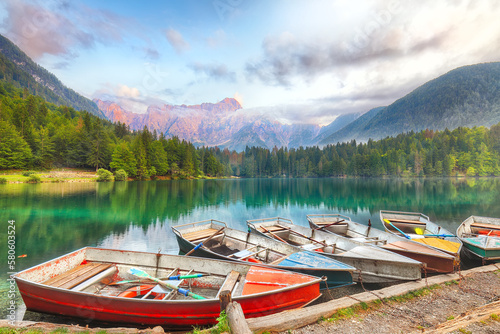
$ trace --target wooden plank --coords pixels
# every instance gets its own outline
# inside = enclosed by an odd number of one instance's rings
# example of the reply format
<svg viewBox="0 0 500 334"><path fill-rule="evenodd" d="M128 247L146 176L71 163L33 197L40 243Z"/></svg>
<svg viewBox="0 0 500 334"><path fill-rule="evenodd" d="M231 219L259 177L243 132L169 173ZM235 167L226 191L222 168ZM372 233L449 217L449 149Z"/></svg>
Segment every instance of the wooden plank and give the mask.
<svg viewBox="0 0 500 334"><path fill-rule="evenodd" d="M184 239L185 239L192 242L193 241L194 241L206 238L212 235L216 232L217 232L217 229L210 228L208 229L203 230L187 233L182 235Z"/></svg>
<svg viewBox="0 0 500 334"><path fill-rule="evenodd" d="M73 277L82 271L95 267L99 265L99 263L89 263L85 264L82 264L65 272L61 274L51 278L43 282L42 284L53 286L57 286L57 285L60 281L65 280L70 276Z"/></svg>
<svg viewBox="0 0 500 334"><path fill-rule="evenodd" d="M443 334L453 332L462 328L466 328L470 324L475 323L486 320L490 318L492 314L500 314L500 300L492 303L487 304L466 312L454 319L438 325L433 330L425 331L426 333L439 334Z"/></svg>
<svg viewBox="0 0 500 334"><path fill-rule="evenodd" d="M261 232L265 232L264 228L272 232L279 231L285 231L286 229L282 227L274 225L270 226L266 226L263 228L262 226L258 228Z"/></svg>
<svg viewBox="0 0 500 334"><path fill-rule="evenodd" d="M469 226L476 228L482 228L489 229L500 230L500 225L489 224L485 223L473 223Z"/></svg>
<svg viewBox="0 0 500 334"><path fill-rule="evenodd" d="M401 219L389 218L388 220L392 222L403 223L413 224L422 225L426 225L426 223L416 220L409 220Z"/></svg>
<svg viewBox="0 0 500 334"><path fill-rule="evenodd" d="M222 291L226 290L231 292L234 288L239 278L240 274L239 272L232 270L227 277L225 281L219 290L217 297Z"/></svg>
<svg viewBox="0 0 500 334"><path fill-rule="evenodd" d="M83 282L90 278L111 267L111 264L104 264L104 263L82 273L78 276L73 278L73 279L63 282L57 286L57 287L65 289L70 289Z"/></svg>

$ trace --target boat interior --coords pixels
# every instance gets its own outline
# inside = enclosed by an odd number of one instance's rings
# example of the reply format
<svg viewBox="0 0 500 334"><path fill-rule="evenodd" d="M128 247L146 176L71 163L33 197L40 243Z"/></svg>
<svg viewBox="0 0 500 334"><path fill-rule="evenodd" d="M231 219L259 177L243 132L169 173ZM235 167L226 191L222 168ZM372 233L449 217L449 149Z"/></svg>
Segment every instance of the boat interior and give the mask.
<svg viewBox="0 0 500 334"><path fill-rule="evenodd" d="M42 284L54 287L66 289L73 291L79 291L97 295L143 299L166 300L192 300L192 297L185 296L176 289L170 289L146 278L140 278L128 272L135 266L98 262L86 262L42 282ZM145 268L141 267L145 272L166 282L172 286L189 290L208 299L217 298L221 291L226 290L232 291L234 295L241 295L243 286L238 284L241 274L236 271L232 271L226 276L207 273L202 273L207 276L191 278L182 277L200 273L192 270L182 270L178 268Z"/></svg>

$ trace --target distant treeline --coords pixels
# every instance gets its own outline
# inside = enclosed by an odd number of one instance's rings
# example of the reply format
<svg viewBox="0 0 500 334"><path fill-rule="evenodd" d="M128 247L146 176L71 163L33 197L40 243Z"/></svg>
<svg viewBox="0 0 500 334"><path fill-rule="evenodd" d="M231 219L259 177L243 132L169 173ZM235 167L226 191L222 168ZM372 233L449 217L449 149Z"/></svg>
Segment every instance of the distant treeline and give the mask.
<svg viewBox="0 0 500 334"><path fill-rule="evenodd" d="M257 177L322 177L355 176L369 177L392 176L500 176L500 123L491 127L459 128L453 130L412 132L365 143L350 142L327 146L323 148L309 147L299 149L247 147L243 153L215 148L196 148L193 144L175 137L169 138L145 128L141 131L132 131L122 123L114 124L85 112L80 112L66 106L57 106L0 80L0 169L49 169L55 167L107 168L114 171L124 169L129 176L144 179L166 176L181 178L212 176L222 177L237 176L252 178Z"/></svg>
<svg viewBox="0 0 500 334"><path fill-rule="evenodd" d="M416 133L412 132L376 141L370 140L366 143L358 143L354 140L348 143L340 143L322 148L310 147L296 149L276 148L270 150L257 147L248 148L242 153L230 152L226 150L213 149L215 155L219 161L230 167L234 175L245 177L315 177L350 176L376 177L385 176L453 176L457 175L478 176L500 176L500 123L488 129L484 127L462 128L440 131L427 130Z"/></svg>

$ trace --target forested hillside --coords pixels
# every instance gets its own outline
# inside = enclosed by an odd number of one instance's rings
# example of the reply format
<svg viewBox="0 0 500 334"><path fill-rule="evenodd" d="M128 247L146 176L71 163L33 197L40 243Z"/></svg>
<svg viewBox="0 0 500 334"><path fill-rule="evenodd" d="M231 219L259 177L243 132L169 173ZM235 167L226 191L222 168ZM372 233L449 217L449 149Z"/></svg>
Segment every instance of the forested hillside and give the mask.
<svg viewBox="0 0 500 334"><path fill-rule="evenodd" d="M464 66L451 71L422 85L409 94L397 100L389 106L381 109L367 121L362 117L320 142L320 144L333 144L354 139L365 142L369 139L379 139L411 131L416 132L427 129L435 130L454 129L458 127L490 126L500 122L500 62Z"/></svg>
<svg viewBox="0 0 500 334"><path fill-rule="evenodd" d="M366 143L351 142L325 146L322 150L316 146L296 149L276 148L269 150L258 147L247 148L245 152L239 153L212 149L219 160L225 165L229 164L235 175L246 177L314 177L351 176L376 177L385 176L454 176L458 175L477 176L500 176L500 123L488 129L484 127L460 128L453 130L436 131L426 130L416 133L412 132L376 141L370 140Z"/></svg>
<svg viewBox="0 0 500 334"><path fill-rule="evenodd" d="M29 93L27 89L19 89L0 79L0 169L48 169L54 167L74 167L118 169L124 169L130 176L142 179L159 176L170 175L177 177L196 177L206 174L226 173L225 169L208 150L194 148L193 144L174 138L166 139L156 133L147 130L132 132L122 123L115 124L97 117L85 111L77 111L71 107L57 106Z"/></svg>
<svg viewBox="0 0 500 334"><path fill-rule="evenodd" d="M26 88L30 94L41 96L46 100L57 105L66 105L71 106L77 110L85 110L93 114L104 118L105 117L94 102L82 96L66 86L54 75L34 62L22 51L8 39L0 34L0 79L10 83L18 88Z"/></svg>

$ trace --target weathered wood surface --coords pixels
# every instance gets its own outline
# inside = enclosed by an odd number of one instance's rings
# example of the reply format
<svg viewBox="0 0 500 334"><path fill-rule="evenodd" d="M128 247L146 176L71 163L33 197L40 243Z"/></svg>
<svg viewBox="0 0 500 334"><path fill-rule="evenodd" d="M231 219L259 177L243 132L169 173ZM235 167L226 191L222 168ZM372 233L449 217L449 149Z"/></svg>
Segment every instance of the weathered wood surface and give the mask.
<svg viewBox="0 0 500 334"><path fill-rule="evenodd" d="M320 304L300 309L286 311L279 313L262 317L247 319L247 322L251 330L255 333L261 333L267 331L274 332L279 332L302 327L316 322L322 317L326 318L330 317L340 309L352 306L360 302L364 302L368 303L376 300L400 295L432 285L460 279L460 274L445 274L421 280L417 282L409 282L389 287L376 291L360 293L350 297L344 297ZM500 269L500 265L491 265L474 268L460 273L464 276L471 273L484 272L490 272Z"/></svg>
<svg viewBox="0 0 500 334"><path fill-rule="evenodd" d="M469 311L462 315L452 320L446 322L439 325L434 329L425 331L425 333L434 334L443 334L452 332L461 328L465 328L470 324L486 320L490 318L492 314L500 315L500 301L496 301L482 306Z"/></svg>
<svg viewBox="0 0 500 334"><path fill-rule="evenodd" d="M187 233L182 236L187 240L192 242L198 240L206 238L212 235L219 230L212 228L206 228L208 229L193 232Z"/></svg>
<svg viewBox="0 0 500 334"><path fill-rule="evenodd" d="M232 300L231 297L231 292L227 290L223 290L219 295L220 308L220 312L224 311Z"/></svg>
<svg viewBox="0 0 500 334"><path fill-rule="evenodd" d="M240 304L236 302L231 302L226 309L226 313L229 326L231 330L231 333L236 334L253 334L249 327L245 319L243 311Z"/></svg>

